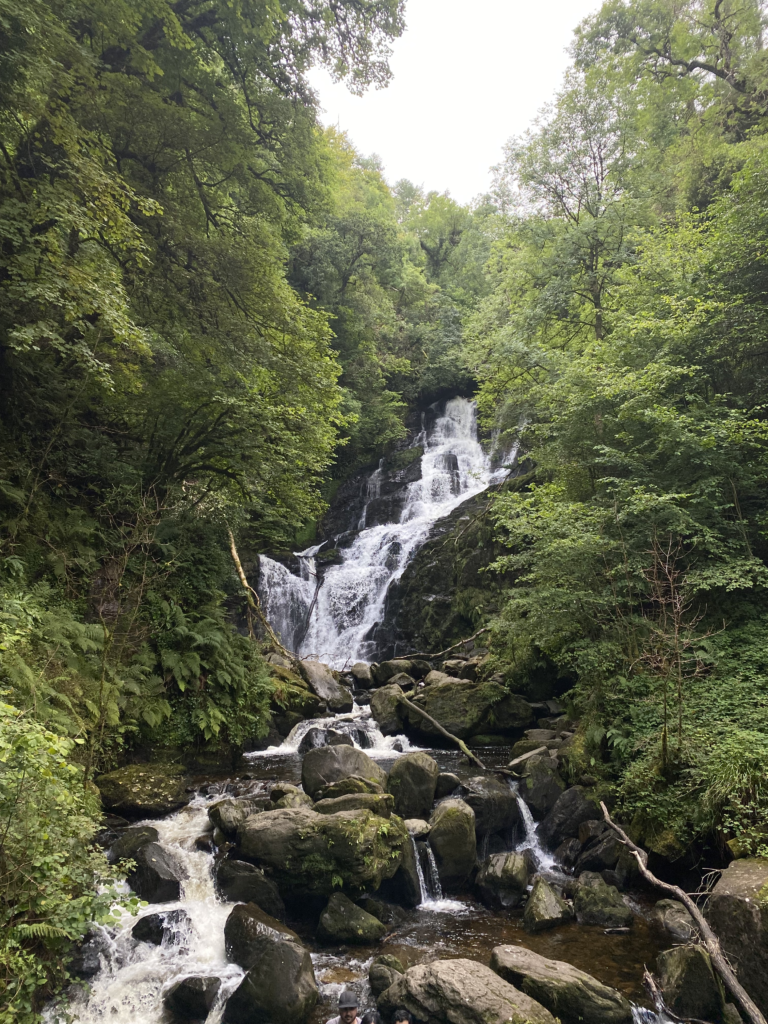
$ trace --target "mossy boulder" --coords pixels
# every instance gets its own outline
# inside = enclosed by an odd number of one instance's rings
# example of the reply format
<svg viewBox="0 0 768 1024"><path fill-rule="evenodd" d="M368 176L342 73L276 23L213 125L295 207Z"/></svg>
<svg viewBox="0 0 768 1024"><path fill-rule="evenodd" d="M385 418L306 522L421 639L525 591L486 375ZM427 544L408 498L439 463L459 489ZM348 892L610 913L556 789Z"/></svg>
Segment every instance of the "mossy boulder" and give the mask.
<svg viewBox="0 0 768 1024"><path fill-rule="evenodd" d="M460 888L469 878L475 866L476 852L475 813L462 799L449 798L439 804L430 818L430 829L428 841L434 855L440 881L443 888L453 890Z"/></svg>
<svg viewBox="0 0 768 1024"><path fill-rule="evenodd" d="M465 739L477 734L491 734L496 735L513 733L522 729L531 722L534 715L530 705L518 695L507 693L503 686L493 682L479 682L448 678L425 687L412 701L423 709L453 735ZM410 729L426 736L440 735L438 730L414 711L406 708L407 723Z"/></svg>
<svg viewBox="0 0 768 1024"><path fill-rule="evenodd" d="M475 882L479 895L485 904L495 909L505 909L521 905L526 896L530 866L528 859L523 853L507 852L492 855L481 863Z"/></svg>
<svg viewBox="0 0 768 1024"><path fill-rule="evenodd" d="M371 698L371 713L383 735L395 735L402 733L404 717L406 710L401 701L402 691L398 685L386 685L375 691Z"/></svg>
<svg viewBox="0 0 768 1024"><path fill-rule="evenodd" d="M320 918L316 936L319 942L331 945L345 943L349 944L370 945L380 940L386 932L386 927L376 917L357 906L343 893L337 892L331 896Z"/></svg>
<svg viewBox="0 0 768 1024"><path fill-rule="evenodd" d="M331 895L341 884L347 892L377 891L383 880L392 877L401 864L403 847L411 842L401 820L394 816L387 820L367 810L344 811L332 814L320 814L308 807L265 812L248 818L238 833L241 857L257 864L270 874L282 893Z"/></svg>
<svg viewBox="0 0 768 1024"><path fill-rule="evenodd" d="M222 898L229 902L237 903L241 902L254 904L267 914L282 922L285 917L285 907L276 885L273 880L267 877L261 869L250 863L235 859L223 859L216 866L215 879L217 889Z"/></svg>
<svg viewBox="0 0 768 1024"><path fill-rule="evenodd" d="M213 827L221 830L224 835L231 838L235 836L239 827L250 815L266 809L271 806L269 799L264 797L252 799L246 798L234 798L228 797L208 807L208 817Z"/></svg>
<svg viewBox="0 0 768 1024"><path fill-rule="evenodd" d="M707 906L707 916L710 924L720 940L725 954L738 964L740 980L764 1015L768 1015L768 972L765 967L768 962L768 858L746 858L733 861L722 874L713 891Z"/></svg>
<svg viewBox="0 0 768 1024"><path fill-rule="evenodd" d="M368 977L372 993L376 998L396 981L399 976L405 974L405 968L397 957L387 954L375 957L369 968Z"/></svg>
<svg viewBox="0 0 768 1024"><path fill-rule="evenodd" d="M160 817L178 810L189 802L191 795L185 792L186 782L184 769L180 765L157 764L135 764L126 766L99 777L96 782L105 809L131 819L147 817Z"/></svg>
<svg viewBox="0 0 768 1024"><path fill-rule="evenodd" d="M139 850L150 843L158 843L159 835L156 829L150 826L137 826L125 830L108 851L108 860L112 863L126 859L133 859Z"/></svg>
<svg viewBox="0 0 768 1024"><path fill-rule="evenodd" d="M505 831L515 827L519 819L519 809L516 797L508 783L492 776L474 776L463 783L460 790L461 797L467 805L471 807L475 814L475 825L478 836Z"/></svg>
<svg viewBox="0 0 768 1024"><path fill-rule="evenodd" d="M627 927L632 925L634 916L616 887L608 884L598 875L585 871L579 878L579 883L574 898L574 908L578 922L585 925L595 925L606 928Z"/></svg>
<svg viewBox="0 0 768 1024"><path fill-rule="evenodd" d="M539 755L530 758L525 764L524 771L524 777L520 785L520 793L537 820L543 819L553 808L565 788L565 783L559 773L556 759Z"/></svg>
<svg viewBox="0 0 768 1024"><path fill-rule="evenodd" d="M395 812L403 819L415 818L428 819L432 807L439 770L437 762L425 752L421 751L407 754L395 761L388 775L387 784L388 792L393 795Z"/></svg>
<svg viewBox="0 0 768 1024"><path fill-rule="evenodd" d="M550 929L570 920L573 916L570 908L545 879L538 876L534 882L532 891L526 904L523 916L523 928L529 932L537 932Z"/></svg>
<svg viewBox="0 0 768 1024"><path fill-rule="evenodd" d="M717 1022L724 1018L725 1002L723 986L713 969L709 955L703 947L691 945L678 947L662 952L657 959L657 971L665 1002L671 1011L678 1017Z"/></svg>
<svg viewBox="0 0 768 1024"><path fill-rule="evenodd" d="M654 920L678 943L687 943L693 941L699 935L699 930L693 918L685 906L678 901L667 899L657 901L654 907L653 916Z"/></svg>

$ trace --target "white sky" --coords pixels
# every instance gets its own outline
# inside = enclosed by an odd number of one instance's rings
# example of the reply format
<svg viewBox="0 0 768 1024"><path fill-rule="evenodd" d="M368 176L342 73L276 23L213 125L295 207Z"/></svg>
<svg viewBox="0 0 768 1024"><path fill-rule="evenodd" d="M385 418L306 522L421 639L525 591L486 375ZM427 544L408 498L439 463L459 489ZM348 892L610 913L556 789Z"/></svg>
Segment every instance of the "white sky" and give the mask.
<svg viewBox="0 0 768 1024"><path fill-rule="evenodd" d="M391 65L395 78L386 89L355 97L342 85L334 84L326 72L315 68L308 77L320 96L323 123L339 125L363 155L378 154L383 160L386 177L392 183L403 176L428 189L447 190L462 203L489 189L489 168L500 160L503 143L511 136L523 132L542 105L551 99L569 62L565 50L579 21L600 7L600 0L424 0L407 0L405 34L394 43Z"/></svg>

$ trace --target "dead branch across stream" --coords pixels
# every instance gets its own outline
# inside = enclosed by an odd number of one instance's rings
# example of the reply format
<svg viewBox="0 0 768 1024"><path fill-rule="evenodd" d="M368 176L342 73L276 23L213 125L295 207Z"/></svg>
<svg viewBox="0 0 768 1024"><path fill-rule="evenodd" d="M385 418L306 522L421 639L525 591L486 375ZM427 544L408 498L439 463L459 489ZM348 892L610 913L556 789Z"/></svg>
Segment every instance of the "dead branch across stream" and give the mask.
<svg viewBox="0 0 768 1024"><path fill-rule="evenodd" d="M466 757L476 764L481 770L486 771L486 767L480 759L474 754L469 749L463 741L448 731L425 711L409 700L404 695L400 697L401 703L411 710L422 717L438 730L440 734L455 743Z"/></svg>
<svg viewBox="0 0 768 1024"><path fill-rule="evenodd" d="M481 635L490 631L490 627L484 627L468 638L459 642L440 652L434 653L419 652L402 656L393 660L408 660L414 658L424 658L430 660L439 658L471 642Z"/></svg>

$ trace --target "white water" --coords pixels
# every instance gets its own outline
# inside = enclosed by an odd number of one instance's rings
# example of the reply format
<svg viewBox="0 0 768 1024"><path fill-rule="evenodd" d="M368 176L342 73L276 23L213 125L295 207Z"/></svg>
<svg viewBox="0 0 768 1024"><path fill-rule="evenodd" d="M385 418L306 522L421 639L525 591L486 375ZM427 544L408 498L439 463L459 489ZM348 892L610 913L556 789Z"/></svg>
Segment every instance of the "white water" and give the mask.
<svg viewBox="0 0 768 1024"><path fill-rule="evenodd" d="M444 414L416 440L425 447L421 462L422 479L408 485L399 522L365 528L366 510L360 520L361 529L351 546L343 552L344 563L327 568L312 609L316 586L309 561L318 548L302 551L302 579L265 556L261 556L259 589L268 618L287 645L297 644L299 654L316 658L340 669L359 660L370 661L377 655L372 633L383 618L388 587L401 576L412 556L427 539L432 526L461 503L506 476L509 470L491 471L489 458L478 441L475 404L467 399L457 398L447 401ZM378 496L383 472L379 467L367 481L367 502Z"/></svg>
<svg viewBox="0 0 768 1024"><path fill-rule="evenodd" d="M509 784L512 791L515 795L525 831L525 836L521 844L517 847L518 851L530 850L540 871L545 872L559 871L560 870L553 855L542 847L537 834L537 827L529 807L518 791L517 784L510 779Z"/></svg>

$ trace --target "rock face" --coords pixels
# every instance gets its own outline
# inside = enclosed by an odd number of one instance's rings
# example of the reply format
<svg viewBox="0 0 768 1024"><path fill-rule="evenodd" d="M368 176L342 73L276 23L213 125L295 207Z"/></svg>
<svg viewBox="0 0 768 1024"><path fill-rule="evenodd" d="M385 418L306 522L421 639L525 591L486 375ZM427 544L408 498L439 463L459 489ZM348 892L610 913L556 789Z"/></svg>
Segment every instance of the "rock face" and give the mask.
<svg viewBox="0 0 768 1024"><path fill-rule="evenodd" d="M330 945L344 943L369 945L380 940L386 932L386 927L375 917L357 906L342 893L337 892L331 896L325 909L321 915L316 935L319 941Z"/></svg>
<svg viewBox="0 0 768 1024"><path fill-rule="evenodd" d="M204 1021L213 1005L221 983L219 978L211 976L194 976L184 978L170 987L163 996L163 1001L167 1009L181 1019L193 1021Z"/></svg>
<svg viewBox="0 0 768 1024"><path fill-rule="evenodd" d="M321 815L307 807L266 812L247 819L239 833L240 856L268 869L283 894L301 894L331 895L341 879L346 892L376 891L384 879L392 878L401 863L403 847L411 842L400 819L393 817L387 822L368 811L349 811ZM328 748L338 750L353 750L353 748Z"/></svg>
<svg viewBox="0 0 768 1024"><path fill-rule="evenodd" d="M261 869L247 862L233 859L225 859L220 861L216 869L216 887L223 898L229 902L254 903L268 915L282 922L285 917L285 907L276 884L266 876Z"/></svg>
<svg viewBox="0 0 768 1024"><path fill-rule="evenodd" d="M134 925L131 932L134 939L156 945L161 945L164 939L182 938L181 933L189 921L189 916L182 908L176 910L145 915Z"/></svg>
<svg viewBox="0 0 768 1024"><path fill-rule="evenodd" d="M541 1004L564 1024L628 1024L632 1021L631 1005L617 990L603 984L590 975L562 961L550 960L520 946L500 946L493 950L490 966L502 978Z"/></svg>
<svg viewBox="0 0 768 1024"><path fill-rule="evenodd" d="M532 891L526 904L523 916L523 925L526 931L535 932L546 930L572 919L572 913L569 906L558 895L552 887L543 878L537 877L534 883Z"/></svg>
<svg viewBox="0 0 768 1024"><path fill-rule="evenodd" d="M353 703L351 692L337 682L328 666L318 661L308 660L300 662L300 670L303 677L312 690L322 701L326 703L330 711L339 713L352 711Z"/></svg>
<svg viewBox="0 0 768 1024"><path fill-rule="evenodd" d="M314 809L317 813L332 814L340 811L357 810L363 809L384 818L389 818L394 810L394 799L390 794L358 793L318 800L314 805Z"/></svg>
<svg viewBox="0 0 768 1024"><path fill-rule="evenodd" d="M519 811L516 798L507 783L491 776L480 776L471 778L463 783L460 794L465 803L472 808L475 814L476 829L478 836L500 832L514 827L519 819Z"/></svg>
<svg viewBox="0 0 768 1024"><path fill-rule="evenodd" d="M681 1017L716 1022L722 1020L725 1006L723 989L713 970L708 952L700 946L679 946L661 953L657 959L657 971L665 1002L673 1013Z"/></svg>
<svg viewBox="0 0 768 1024"><path fill-rule="evenodd" d="M521 783L520 790L522 796L530 808L535 819L540 821L552 810L565 788L565 784L558 773L556 760L539 755L530 758L526 763L525 776Z"/></svg>
<svg viewBox="0 0 768 1024"><path fill-rule="evenodd" d="M375 999L396 981L400 975L404 974L405 970L399 959L391 955L382 955L374 959L370 966L368 976L370 986Z"/></svg>
<svg viewBox="0 0 768 1024"><path fill-rule="evenodd" d="M574 786L563 792L538 828L538 836L543 845L552 850L556 849L564 840L577 837L580 823L598 817L599 809L580 786Z"/></svg>
<svg viewBox="0 0 768 1024"><path fill-rule="evenodd" d="M384 788L386 784L387 774L362 751L352 746L325 746L310 751L303 757L302 768L302 783L304 792L314 799L322 788L351 776L356 775L377 783Z"/></svg>
<svg viewBox="0 0 768 1024"><path fill-rule="evenodd" d="M698 928L694 920L684 905L678 901L665 899L657 902L654 907L653 916L657 922L676 942L683 943L691 942L698 934Z"/></svg>
<svg viewBox="0 0 768 1024"><path fill-rule="evenodd" d="M426 753L419 751L397 759L390 770L387 782L388 792L393 795L395 812L403 819L416 818L427 819L431 812L439 770L437 762Z"/></svg>
<svg viewBox="0 0 768 1024"><path fill-rule="evenodd" d="M146 765L128 765L96 779L104 808L131 819L146 817L160 817L177 810L189 803L190 795L185 792L184 770L178 765L150 764Z"/></svg>
<svg viewBox="0 0 768 1024"><path fill-rule="evenodd" d="M430 830L428 842L434 854L440 880L442 887L447 890L457 889L467 881L475 865L476 852L475 816L473 810L461 799L449 798L438 805L430 820Z"/></svg>
<svg viewBox="0 0 768 1024"><path fill-rule="evenodd" d="M523 854L511 852L492 855L481 864L475 882L479 895L485 904L495 909L503 909L519 906L523 901L527 893L529 866L527 859Z"/></svg>
<svg viewBox="0 0 768 1024"><path fill-rule="evenodd" d="M165 850L157 843L151 843L144 846L134 854L135 868L127 876L128 883L141 898L149 903L159 903L179 900L181 895L181 882L186 876L183 870L170 853Z"/></svg>
<svg viewBox="0 0 768 1024"><path fill-rule="evenodd" d="M580 876L578 885L574 898L574 908L579 924L600 926L605 928L626 927L631 926L633 921L633 913L624 902L617 888L606 883L599 875L586 872Z"/></svg>
<svg viewBox="0 0 768 1024"><path fill-rule="evenodd" d="M403 732L403 716L405 709L401 703L402 690L398 685L383 687L375 691L371 698L371 712L383 735L396 735Z"/></svg>
<svg viewBox="0 0 768 1024"><path fill-rule="evenodd" d="M765 968L768 957L768 904L765 897L768 892L768 859L748 858L733 861L723 873L713 891L707 907L709 923L720 939L724 952L738 969L739 980L764 1014L768 1014L768 973Z"/></svg>
<svg viewBox="0 0 768 1024"><path fill-rule="evenodd" d="M387 1018L400 1006L410 1011L417 1020L426 1024L512 1024L555 1024L553 1016L540 1004L502 979L488 967L467 959L437 960L412 967L380 995L378 1002L379 1011Z"/></svg>

